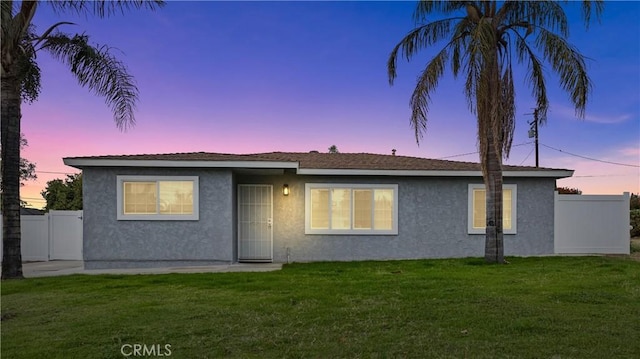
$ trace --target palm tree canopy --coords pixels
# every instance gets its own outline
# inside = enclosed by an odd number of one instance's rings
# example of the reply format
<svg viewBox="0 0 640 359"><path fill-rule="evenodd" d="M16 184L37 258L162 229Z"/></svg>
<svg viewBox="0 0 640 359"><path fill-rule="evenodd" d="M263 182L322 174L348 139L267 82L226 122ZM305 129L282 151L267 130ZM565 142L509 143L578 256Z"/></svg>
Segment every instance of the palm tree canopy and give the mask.
<svg viewBox="0 0 640 359"><path fill-rule="evenodd" d="M584 58L566 39L568 35L568 20L560 3L552 1L507 1L499 3L495 1L419 1L414 16L418 26L407 34L393 49L388 60L388 78L392 85L397 75L397 62L399 55L409 61L422 50L431 49L438 44L443 44L442 48L431 58L420 75L410 101L412 111L411 122L418 143L426 127L431 96L448 65L456 78L461 72L466 75L464 90L470 110L479 117L479 133L484 133L482 126L491 126L498 139L501 154L508 157L512 142L515 119L515 96L512 67L514 60L527 65L526 81L539 109L540 119L544 122L549 104L542 62L548 63L559 78L561 88L566 91L575 107L577 116L583 118L591 87ZM487 65L494 57L498 67L500 83L498 93L490 93L487 88L486 73ZM603 1L583 1L583 18L588 26L593 11L599 19L604 7ZM493 96L497 99L490 108L485 109L483 103L488 100L487 96ZM444 15L444 19L426 22L427 15ZM489 124L481 121L480 116L484 110L491 120ZM479 135L481 155L483 151L482 136Z"/></svg>
<svg viewBox="0 0 640 359"><path fill-rule="evenodd" d="M29 103L35 101L40 93L40 70L36 61L36 52L43 50L49 52L52 56L67 65L80 84L87 87L96 94L102 96L114 115L114 120L119 128L125 130L135 123L134 111L138 96L138 90L132 77L127 71L126 66L113 55L107 46L90 44L88 35L82 34L70 35L58 31L61 26L74 24L70 22L61 22L54 24L38 36L35 28L31 23L40 2L36 1L23 1L19 3L11 1L1 1L2 37L2 77L14 71L20 82L21 98ZM164 2L159 0L147 1L49 1L45 2L57 13L70 12L78 14L91 14L101 18L131 9L153 9L164 6Z"/></svg>

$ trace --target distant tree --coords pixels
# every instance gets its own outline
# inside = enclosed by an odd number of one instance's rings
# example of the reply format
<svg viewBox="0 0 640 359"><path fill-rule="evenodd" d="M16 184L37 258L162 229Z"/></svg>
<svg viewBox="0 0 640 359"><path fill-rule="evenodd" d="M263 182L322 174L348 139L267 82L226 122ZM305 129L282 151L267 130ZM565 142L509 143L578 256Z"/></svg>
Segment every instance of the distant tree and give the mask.
<svg viewBox="0 0 640 359"><path fill-rule="evenodd" d="M640 194L635 194L631 193L630 198L630 209L633 210L640 210Z"/></svg>
<svg viewBox="0 0 640 359"><path fill-rule="evenodd" d="M37 176L35 172L35 164L26 159L21 157L20 160L20 179L23 181L36 180ZM20 141L20 146L21 150L28 146L28 142L22 133ZM25 185L22 181L20 186Z"/></svg>
<svg viewBox="0 0 640 359"><path fill-rule="evenodd" d="M574 194L581 195L582 193L582 191L577 188L561 187L557 187L556 190L559 194Z"/></svg>
<svg viewBox="0 0 640 359"><path fill-rule="evenodd" d="M332 145L328 148L328 152L331 153L339 153L339 151L336 145Z"/></svg>
<svg viewBox="0 0 640 359"><path fill-rule="evenodd" d="M24 185L24 181L35 180L38 178L35 172L35 164L26 159L21 157L19 162L20 184L21 186ZM21 151L28 146L28 142L23 134L21 134L20 139L20 147ZM3 151L0 145L0 153ZM1 178L0 181L1 184Z"/></svg>
<svg viewBox="0 0 640 359"><path fill-rule="evenodd" d="M67 175L67 179L55 179L47 182L46 189L40 193L46 201L45 210L82 210L82 174L75 174L73 175Z"/></svg>
<svg viewBox="0 0 640 359"><path fill-rule="evenodd" d="M37 176L35 172L35 164L26 159L21 157L19 162L19 166L20 186L23 186L25 181L36 180ZM28 142L24 136L24 134L21 134L20 141L20 147L21 151L28 146ZM20 200L20 207L27 207L27 202ZM0 155L2 150L0 145ZM2 182L0 178L0 187ZM1 204L1 197L0 202Z"/></svg>

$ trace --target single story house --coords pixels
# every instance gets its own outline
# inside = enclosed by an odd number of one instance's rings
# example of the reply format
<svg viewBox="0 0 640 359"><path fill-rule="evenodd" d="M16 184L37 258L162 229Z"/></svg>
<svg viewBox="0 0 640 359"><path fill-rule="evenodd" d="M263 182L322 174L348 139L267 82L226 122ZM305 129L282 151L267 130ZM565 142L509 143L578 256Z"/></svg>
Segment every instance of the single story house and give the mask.
<svg viewBox="0 0 640 359"><path fill-rule="evenodd" d="M83 256L87 269L203 265L239 262L341 261L483 256L484 246L485 196L480 164L402 156L360 153L312 153L290 153L280 152L248 154L190 153L81 157L64 158L64 163L83 170L84 215L84 233ZM504 166L504 206L505 254L522 256L554 253L554 192L557 179L572 176L571 170L514 166Z"/></svg>

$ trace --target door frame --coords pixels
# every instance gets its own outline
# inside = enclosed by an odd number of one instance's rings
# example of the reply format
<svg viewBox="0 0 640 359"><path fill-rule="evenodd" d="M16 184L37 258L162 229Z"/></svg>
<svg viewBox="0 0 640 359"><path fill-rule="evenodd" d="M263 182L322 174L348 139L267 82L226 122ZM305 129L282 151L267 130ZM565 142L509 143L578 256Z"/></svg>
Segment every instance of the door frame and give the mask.
<svg viewBox="0 0 640 359"><path fill-rule="evenodd" d="M269 184L256 184L246 183L246 184L237 184L236 195L237 217L237 234L236 238L237 254L237 258L238 262L270 263L273 262L273 196L273 185ZM270 193L270 201L269 216L268 220L269 224L269 239L270 237L269 259L245 259L241 258L241 225L242 211L240 191L240 187L264 187L269 189Z"/></svg>

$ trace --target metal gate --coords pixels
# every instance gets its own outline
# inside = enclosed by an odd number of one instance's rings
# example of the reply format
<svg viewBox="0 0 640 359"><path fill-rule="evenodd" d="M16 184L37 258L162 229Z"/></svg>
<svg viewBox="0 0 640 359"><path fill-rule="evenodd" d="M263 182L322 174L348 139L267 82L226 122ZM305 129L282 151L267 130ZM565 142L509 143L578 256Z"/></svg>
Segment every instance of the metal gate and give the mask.
<svg viewBox="0 0 640 359"><path fill-rule="evenodd" d="M273 260L272 221L273 216L272 197L273 190L271 185L238 185L238 260L248 262L270 262Z"/></svg>

